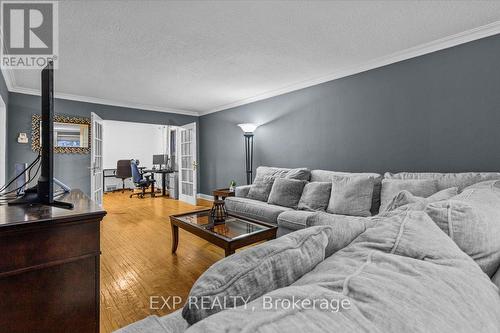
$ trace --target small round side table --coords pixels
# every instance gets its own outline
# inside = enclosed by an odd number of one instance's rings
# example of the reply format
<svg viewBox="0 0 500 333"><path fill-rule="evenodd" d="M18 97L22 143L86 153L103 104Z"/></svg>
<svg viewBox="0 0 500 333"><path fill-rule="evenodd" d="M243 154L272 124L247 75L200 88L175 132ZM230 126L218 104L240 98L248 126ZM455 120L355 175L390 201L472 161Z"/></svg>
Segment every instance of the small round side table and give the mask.
<svg viewBox="0 0 500 333"><path fill-rule="evenodd" d="M214 198L213 205L211 211L211 215L213 219L214 223L224 223L225 219L228 215L226 210L224 201L226 197L234 196L234 192L230 191L227 187L223 189L218 189L214 190L212 194L213 194Z"/></svg>
<svg viewBox="0 0 500 333"><path fill-rule="evenodd" d="M213 193L214 201L221 199L222 200L223 200L227 197L231 197L235 195L235 194L234 190L232 193L228 188L225 188L221 189L217 189L213 190L212 195Z"/></svg>
<svg viewBox="0 0 500 333"><path fill-rule="evenodd" d="M215 224L224 223L227 216L228 215L226 209L225 210L224 200L215 200L212 208L210 214Z"/></svg>

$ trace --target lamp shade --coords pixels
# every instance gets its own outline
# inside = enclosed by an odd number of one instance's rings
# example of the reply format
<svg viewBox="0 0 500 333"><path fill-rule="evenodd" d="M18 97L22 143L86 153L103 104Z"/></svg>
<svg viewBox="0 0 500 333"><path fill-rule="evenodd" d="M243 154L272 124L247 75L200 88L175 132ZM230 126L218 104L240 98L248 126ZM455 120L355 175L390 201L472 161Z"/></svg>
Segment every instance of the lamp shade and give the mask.
<svg viewBox="0 0 500 333"><path fill-rule="evenodd" d="M251 123L242 123L237 125L242 129L244 133L253 133L258 126L258 125Z"/></svg>

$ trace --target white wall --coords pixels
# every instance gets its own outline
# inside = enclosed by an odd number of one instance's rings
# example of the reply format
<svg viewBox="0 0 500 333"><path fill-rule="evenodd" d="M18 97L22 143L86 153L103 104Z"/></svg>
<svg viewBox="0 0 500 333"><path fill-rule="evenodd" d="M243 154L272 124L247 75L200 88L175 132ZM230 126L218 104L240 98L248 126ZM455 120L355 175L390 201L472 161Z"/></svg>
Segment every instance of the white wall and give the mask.
<svg viewBox="0 0 500 333"><path fill-rule="evenodd" d="M116 168L117 161L123 159L138 159L140 162L140 166L152 167L152 159L154 154L163 154L166 148L166 126L162 125L148 124L128 122L104 120L103 129L103 164L104 168ZM106 178L106 186L116 184L121 188L121 179L110 178ZM125 184L132 189L133 185L130 180Z"/></svg>

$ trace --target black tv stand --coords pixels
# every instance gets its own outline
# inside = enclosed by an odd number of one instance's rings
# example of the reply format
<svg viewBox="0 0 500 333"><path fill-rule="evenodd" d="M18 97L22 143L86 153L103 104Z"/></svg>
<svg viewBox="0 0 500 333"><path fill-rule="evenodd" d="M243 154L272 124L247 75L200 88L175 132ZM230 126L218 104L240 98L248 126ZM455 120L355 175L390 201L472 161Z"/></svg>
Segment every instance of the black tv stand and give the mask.
<svg viewBox="0 0 500 333"><path fill-rule="evenodd" d="M43 200L39 197L38 192L38 186L34 186L26 190L23 196L14 200L8 202L9 205L34 205L38 204L56 207L66 209L74 209L74 204L70 203L54 200L49 201Z"/></svg>

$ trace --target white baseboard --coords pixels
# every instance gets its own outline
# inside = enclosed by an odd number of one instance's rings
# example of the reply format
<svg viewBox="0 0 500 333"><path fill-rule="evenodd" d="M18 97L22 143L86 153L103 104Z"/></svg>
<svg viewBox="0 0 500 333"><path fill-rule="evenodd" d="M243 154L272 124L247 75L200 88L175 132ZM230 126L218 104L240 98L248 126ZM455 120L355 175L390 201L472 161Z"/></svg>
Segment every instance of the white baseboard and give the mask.
<svg viewBox="0 0 500 333"><path fill-rule="evenodd" d="M199 193L197 194L197 198L202 199L209 201L213 201L213 196L205 194Z"/></svg>

